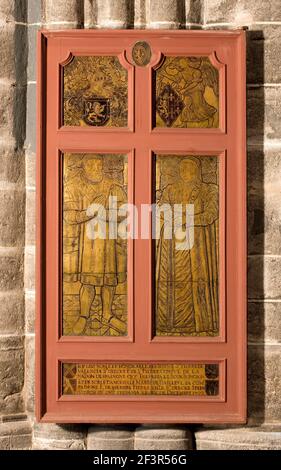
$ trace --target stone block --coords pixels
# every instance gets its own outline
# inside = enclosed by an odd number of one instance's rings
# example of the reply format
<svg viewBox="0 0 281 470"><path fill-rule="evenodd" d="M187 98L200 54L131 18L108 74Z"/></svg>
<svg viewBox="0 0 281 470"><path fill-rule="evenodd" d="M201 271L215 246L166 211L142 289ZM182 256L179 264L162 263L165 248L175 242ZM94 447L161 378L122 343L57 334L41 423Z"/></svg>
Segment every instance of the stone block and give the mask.
<svg viewBox="0 0 281 470"><path fill-rule="evenodd" d="M24 297L22 291L13 290L13 291L4 292L0 292L0 328L1 334L9 335L16 334L23 334L24 328Z"/></svg>
<svg viewBox="0 0 281 470"><path fill-rule="evenodd" d="M163 29L177 29L185 25L186 20L185 15L185 6L184 2L179 2L176 0L154 0L148 3L148 16L147 14L148 22L148 28Z"/></svg>
<svg viewBox="0 0 281 470"><path fill-rule="evenodd" d="M281 383L280 379L281 373L281 345L274 345L256 346L250 345L248 348L248 417L257 422L276 423L280 423L281 419Z"/></svg>
<svg viewBox="0 0 281 470"><path fill-rule="evenodd" d="M271 430L267 431L266 428L258 427L236 427L238 428L214 429L205 429L203 428L195 432L196 449L199 450L281 450L281 434L280 430L276 431Z"/></svg>
<svg viewBox="0 0 281 470"><path fill-rule="evenodd" d="M254 256L249 257L248 264L248 299L280 299L280 286L281 264L281 257L253 255Z"/></svg>
<svg viewBox="0 0 281 470"><path fill-rule="evenodd" d="M187 25L189 23L196 24L200 25L204 23L204 12L205 4L204 0L185 0L186 21Z"/></svg>
<svg viewBox="0 0 281 470"><path fill-rule="evenodd" d="M35 247L33 246L28 246L25 248L24 267L24 284L26 289L30 290L34 290L35 288Z"/></svg>
<svg viewBox="0 0 281 470"><path fill-rule="evenodd" d="M26 22L27 8L27 2L25 1L13 0L1 0L0 5L0 18L3 22L7 23L15 21L20 22Z"/></svg>
<svg viewBox="0 0 281 470"><path fill-rule="evenodd" d="M256 254L281 255L281 232L280 230L281 220L280 199L281 195L280 183L281 163L281 153L277 151L269 151L265 152L254 150L248 151L248 254Z"/></svg>
<svg viewBox="0 0 281 470"><path fill-rule="evenodd" d="M281 21L281 17L280 4L279 0L270 0L269 2L265 2L253 0L207 0L205 8L206 22L209 23L219 23L217 22L226 23L239 24L243 26L245 21L250 24L253 21L257 22L262 21L262 22L269 21Z"/></svg>
<svg viewBox="0 0 281 470"><path fill-rule="evenodd" d="M23 411L21 395L24 383L24 351L23 338L20 336L0 336L0 413L5 414L17 413Z"/></svg>
<svg viewBox="0 0 281 470"><path fill-rule="evenodd" d="M43 0L42 5L42 20L46 27L64 29L77 27L81 27L83 23L83 0L68 0L67 2L64 0Z"/></svg>
<svg viewBox="0 0 281 470"><path fill-rule="evenodd" d="M36 181L36 156L35 152L27 151L25 154L25 166L26 186L35 189Z"/></svg>
<svg viewBox="0 0 281 470"><path fill-rule="evenodd" d="M247 83L280 83L281 81L280 55L281 27L277 25L253 25L247 33Z"/></svg>
<svg viewBox="0 0 281 470"><path fill-rule="evenodd" d="M98 28L107 28L120 29L133 27L134 23L134 3L126 0L120 0L112 2L111 0L96 0L97 10L97 24Z"/></svg>
<svg viewBox="0 0 281 470"><path fill-rule="evenodd" d="M25 372L25 386L24 390L25 396L26 410L31 413L34 412L35 396L35 340L34 335L26 335L25 346L25 362L27 366Z"/></svg>
<svg viewBox="0 0 281 470"><path fill-rule="evenodd" d="M25 295L25 329L26 333L34 333L35 313L35 292L27 292Z"/></svg>
<svg viewBox="0 0 281 470"><path fill-rule="evenodd" d="M10 246L22 245L24 241L24 227L25 205L25 195L24 190L3 189L5 190L0 190L0 246Z"/></svg>
<svg viewBox="0 0 281 470"><path fill-rule="evenodd" d="M137 29L142 29L146 27L146 3L141 0L135 0L134 7L134 28Z"/></svg>
<svg viewBox="0 0 281 470"><path fill-rule="evenodd" d="M23 183L24 179L24 151L16 149L13 138L9 141L9 137L4 135L2 132L3 142L0 146L0 181L6 181L16 183Z"/></svg>
<svg viewBox="0 0 281 470"><path fill-rule="evenodd" d="M135 450L187 450L192 449L192 435L190 431L183 426L163 425L144 425L137 428L135 432Z"/></svg>
<svg viewBox="0 0 281 470"><path fill-rule="evenodd" d="M27 87L27 120L26 127L27 125L26 134L25 147L29 154L35 154L36 150L36 134L37 130L36 97L36 83L29 83Z"/></svg>
<svg viewBox="0 0 281 470"><path fill-rule="evenodd" d="M14 138L16 148L22 148L25 136L25 125L26 103L26 86L8 86L8 83L0 88L0 127L1 135L4 131L9 135L9 139Z"/></svg>
<svg viewBox="0 0 281 470"><path fill-rule="evenodd" d="M25 237L26 243L27 245L31 245L35 244L36 232L35 222L36 214L36 194L34 190L27 190L26 195L26 210L25 215L26 213L25 222Z"/></svg>
<svg viewBox="0 0 281 470"><path fill-rule="evenodd" d="M261 142L265 139L281 139L281 113L279 104L281 99L281 87L261 87L247 88L247 137L252 142Z"/></svg>
<svg viewBox="0 0 281 470"><path fill-rule="evenodd" d="M134 428L127 426L101 426L97 425L95 426L91 426L88 431L87 444L87 450L134 450Z"/></svg>
<svg viewBox="0 0 281 470"><path fill-rule="evenodd" d="M0 248L0 291L12 290L23 287L23 255L21 249L11 248Z"/></svg>
<svg viewBox="0 0 281 470"><path fill-rule="evenodd" d="M31 449L32 443L32 437L31 426L29 422L25 421L13 421L9 422L5 422L0 424L0 450L27 450Z"/></svg>
<svg viewBox="0 0 281 470"><path fill-rule="evenodd" d="M1 76L9 79L10 80L15 80L15 55L11 52L14 51L14 43L15 25L12 23L8 23L0 26L0 64Z"/></svg>
<svg viewBox="0 0 281 470"><path fill-rule="evenodd" d="M28 22L29 24L40 23L41 19L41 3L43 2L36 0L28 0L28 15L27 13L28 18Z"/></svg>
<svg viewBox="0 0 281 470"><path fill-rule="evenodd" d="M281 342L281 301L272 302L268 301L266 302L248 302L248 340L254 342Z"/></svg>
<svg viewBox="0 0 281 470"><path fill-rule="evenodd" d="M28 27L28 55L27 76L27 80L30 81L36 81L37 77L37 33L41 26L40 24L33 24Z"/></svg>
<svg viewBox="0 0 281 470"><path fill-rule="evenodd" d="M33 449L36 450L85 450L85 436L86 428L82 426L74 425L65 425L47 424L43 424L35 423L34 426Z"/></svg>

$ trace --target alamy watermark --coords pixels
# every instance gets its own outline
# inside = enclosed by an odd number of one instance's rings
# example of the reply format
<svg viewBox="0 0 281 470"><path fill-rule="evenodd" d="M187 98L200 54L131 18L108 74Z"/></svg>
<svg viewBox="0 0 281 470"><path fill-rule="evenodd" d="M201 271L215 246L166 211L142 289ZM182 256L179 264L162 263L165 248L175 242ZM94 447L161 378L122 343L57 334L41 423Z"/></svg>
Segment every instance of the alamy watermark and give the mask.
<svg viewBox="0 0 281 470"><path fill-rule="evenodd" d="M175 239L175 248L178 250L190 250L194 244L194 204L142 204L139 210L134 204L126 203L119 205L118 200L116 196L110 196L106 205L95 203L91 204L86 211L88 219L86 226L86 234L89 239L135 239L139 238L148 240L151 236L154 239Z"/></svg>

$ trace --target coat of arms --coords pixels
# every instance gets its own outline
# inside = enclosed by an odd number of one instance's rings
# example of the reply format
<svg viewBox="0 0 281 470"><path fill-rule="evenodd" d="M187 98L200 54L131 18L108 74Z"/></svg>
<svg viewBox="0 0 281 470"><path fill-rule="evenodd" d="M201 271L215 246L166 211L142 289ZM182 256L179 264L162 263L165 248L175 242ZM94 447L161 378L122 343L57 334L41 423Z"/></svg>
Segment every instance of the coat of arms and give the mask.
<svg viewBox="0 0 281 470"><path fill-rule="evenodd" d="M104 126L110 117L110 104L108 98L88 98L84 100L84 112L83 119L88 125L97 126Z"/></svg>

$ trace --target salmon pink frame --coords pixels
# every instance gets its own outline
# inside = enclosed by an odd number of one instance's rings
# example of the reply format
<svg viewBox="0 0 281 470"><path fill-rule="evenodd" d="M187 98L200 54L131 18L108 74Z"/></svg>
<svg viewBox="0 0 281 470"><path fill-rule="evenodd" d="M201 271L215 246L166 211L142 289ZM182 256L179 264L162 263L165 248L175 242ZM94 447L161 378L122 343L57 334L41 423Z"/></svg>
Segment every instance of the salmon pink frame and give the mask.
<svg viewBox="0 0 281 470"><path fill-rule="evenodd" d="M247 390L246 385L246 286L246 141L245 106L246 100L245 31L83 30L61 31L42 31L38 33L37 196L36 307L36 417L40 422L77 423L244 423L246 419ZM178 154L217 156L219 160L220 273L219 280L220 333L218 337L154 337L152 329L153 301L153 239L128 240L128 337L63 337L61 329L61 232L62 156L64 152L83 153L122 153L128 155L128 202L134 203L140 212L141 204L151 204L153 200L153 155ZM71 362L164 363L219 364L219 396L111 396L63 395L62 384L62 364ZM62 68L76 55L116 55L128 72L128 126L123 128L64 127L62 121ZM211 129L153 128L153 75L164 56L207 56L219 72L219 127ZM132 48L137 41L147 41L152 51L150 63L143 67L133 65Z"/></svg>

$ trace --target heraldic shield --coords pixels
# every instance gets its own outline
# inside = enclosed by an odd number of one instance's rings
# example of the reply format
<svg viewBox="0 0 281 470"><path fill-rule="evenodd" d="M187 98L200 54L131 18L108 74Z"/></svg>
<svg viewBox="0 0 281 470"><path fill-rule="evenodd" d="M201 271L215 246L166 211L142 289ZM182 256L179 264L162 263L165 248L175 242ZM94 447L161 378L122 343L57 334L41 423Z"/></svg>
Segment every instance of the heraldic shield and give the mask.
<svg viewBox="0 0 281 470"><path fill-rule="evenodd" d="M84 112L83 119L88 125L97 126L102 126L106 124L110 117L110 104L108 98L99 98L93 97L95 98L84 99Z"/></svg>

